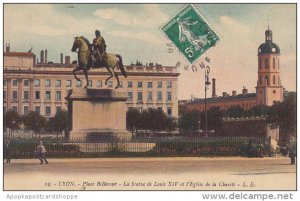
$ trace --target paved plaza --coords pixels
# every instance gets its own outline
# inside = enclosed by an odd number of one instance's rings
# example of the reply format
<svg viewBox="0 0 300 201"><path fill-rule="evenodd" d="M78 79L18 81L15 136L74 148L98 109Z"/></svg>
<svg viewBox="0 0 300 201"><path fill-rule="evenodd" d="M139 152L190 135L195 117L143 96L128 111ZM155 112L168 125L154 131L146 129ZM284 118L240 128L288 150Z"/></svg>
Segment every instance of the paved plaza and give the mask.
<svg viewBox="0 0 300 201"><path fill-rule="evenodd" d="M79 159L49 159L50 164L46 165L40 165L38 159L24 159L12 160L11 164L4 164L4 189L7 190L296 190L296 165L289 165L290 161L289 157L261 158L225 157L215 158L193 157L171 157L165 158L99 158L91 159L87 158Z"/></svg>

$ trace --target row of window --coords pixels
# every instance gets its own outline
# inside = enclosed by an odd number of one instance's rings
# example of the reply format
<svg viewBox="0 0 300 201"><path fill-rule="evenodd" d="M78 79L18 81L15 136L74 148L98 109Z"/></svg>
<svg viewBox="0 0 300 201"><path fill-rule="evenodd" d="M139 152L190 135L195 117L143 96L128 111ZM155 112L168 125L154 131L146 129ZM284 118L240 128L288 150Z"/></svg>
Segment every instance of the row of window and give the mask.
<svg viewBox="0 0 300 201"><path fill-rule="evenodd" d="M257 104L253 103L243 103L229 104L225 104L219 103L221 104L215 104L209 105L207 109L209 110L210 108L217 107L221 108L223 110L227 110L232 107L240 107L245 109L249 109L255 106ZM200 106L193 107L192 109L197 109L201 111L204 111L205 110L205 106L204 105L200 105Z"/></svg>
<svg viewBox="0 0 300 201"><path fill-rule="evenodd" d="M138 102L142 102L143 100L143 92L137 92L137 100ZM166 99L167 101L171 101L172 99L172 92L168 91L166 94ZM152 101L153 99L153 92L147 92L147 101ZM158 92L157 93L156 100L158 101L162 101L162 92L160 91ZM128 101L132 101L133 99L133 92L128 92Z"/></svg>
<svg viewBox="0 0 300 201"><path fill-rule="evenodd" d="M137 84L137 88L143 88L143 83L142 81L138 81ZM172 83L171 81L167 81L166 84L166 88L172 88ZM128 88L133 88L133 81L128 81L127 89ZM153 88L153 82L151 81L149 82L147 82L147 88ZM158 88L162 88L163 86L163 82L159 81L156 86Z"/></svg>
<svg viewBox="0 0 300 201"><path fill-rule="evenodd" d="M45 116L51 116L51 106L45 106ZM29 113L29 106L23 106L23 114L26 115ZM34 111L38 114L40 114L40 106L35 106ZM18 106L12 106L12 110L16 112L18 112ZM61 106L56 106L56 112L60 110L61 110ZM6 112L6 106L4 106L4 112Z"/></svg>
<svg viewBox="0 0 300 201"><path fill-rule="evenodd" d="M55 100L61 100L62 96L61 95L61 91L56 91L55 94ZM51 100L51 91L45 91L45 100ZM143 99L143 92L137 92L137 101L142 101ZM23 98L24 100L28 100L29 98L29 91L23 91ZM12 91L12 99L17 100L18 98L18 91ZM148 101L152 101L153 99L153 92L148 92L147 95L147 99ZM166 95L167 101L171 101L172 99L172 94L169 90ZM38 100L41 98L40 93L40 91L35 91L35 93L34 95L36 100ZM162 92L160 91L158 92L157 93L157 101L162 101ZM132 101L133 99L133 92L128 92L128 101ZM5 99L7 98L6 93L6 91L2 91L4 92L3 97Z"/></svg>
<svg viewBox="0 0 300 201"><path fill-rule="evenodd" d="M19 80L17 79L12 79L12 86L18 86ZM51 81L50 79L46 79L45 82L45 86L47 87L51 87ZM62 83L61 80L56 80L55 82L55 86L57 87L61 87ZM23 86L29 86L29 81L30 80L26 79L21 80L23 81ZM35 79L34 82L34 86L40 86L40 81L39 79ZM71 87L71 80L67 80L66 85L67 87ZM4 86L6 86L7 82L7 80L4 80Z"/></svg>
<svg viewBox="0 0 300 201"><path fill-rule="evenodd" d="M266 85L270 85L269 78L267 75L264 77L264 84ZM273 85L276 85L276 77L274 74L273 77L272 81ZM263 83L262 77L260 75L259 80L259 85L262 85ZM279 86L281 84L280 80L280 76L278 76L278 80L277 81Z"/></svg>
<svg viewBox="0 0 300 201"><path fill-rule="evenodd" d="M268 58L265 58L264 61L264 65L265 69L269 69L269 62ZM260 57L259 62L259 69L262 69L263 65L263 61ZM277 68L276 67L276 60L277 59L273 58L273 69ZM278 65L278 69L280 69L279 60L279 58L277 61Z"/></svg>
<svg viewBox="0 0 300 201"><path fill-rule="evenodd" d="M39 87L41 85L41 81L39 79L35 79L34 81L34 85L35 87ZM52 84L50 79L46 79L45 82L45 87L51 87L51 83ZM61 87L62 85L62 81L60 80L56 80L55 83L55 87ZM96 82L96 86L97 88L101 88L102 86L102 80L97 80ZM72 80L66 80L66 87L72 87ZM128 81L127 86L127 88L133 88L134 83L132 82L134 81ZM173 82L170 81L166 82L166 88L172 88L172 83ZM29 81L28 79L24 79L23 82L23 86L29 86ZM138 81L137 84L137 88L143 88L143 83L142 81ZM18 85L18 81L17 79L13 79L12 82L12 86L16 86ZM147 88L153 88L153 82L151 81L149 82L147 82ZM159 81L158 83L157 81L157 88L162 88L163 86L163 82ZM76 87L81 87L82 85L82 81L76 81ZM91 80L90 79L88 84L90 88L91 87L93 86L93 81ZM113 87L113 83L112 81L108 81L108 87ZM7 80L4 80L4 86L6 86L7 82ZM120 81L121 86L122 88L122 81Z"/></svg>
<svg viewBox="0 0 300 201"><path fill-rule="evenodd" d="M28 100L29 98L29 91L23 91L23 98L24 100ZM46 91L45 94L45 99L47 100L51 100L51 91ZM61 91L56 91L55 94L55 99L57 100L61 100ZM17 100L18 98L18 91L12 91L12 99ZM40 91L35 91L35 99L40 99ZM5 99L7 98L6 93L6 91L3 91L3 98Z"/></svg>

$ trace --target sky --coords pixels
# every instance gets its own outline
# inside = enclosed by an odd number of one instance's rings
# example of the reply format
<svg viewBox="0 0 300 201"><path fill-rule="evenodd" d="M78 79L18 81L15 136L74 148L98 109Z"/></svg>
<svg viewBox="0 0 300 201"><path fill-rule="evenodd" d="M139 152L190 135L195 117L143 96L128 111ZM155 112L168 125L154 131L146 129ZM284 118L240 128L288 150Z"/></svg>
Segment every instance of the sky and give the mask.
<svg viewBox="0 0 300 201"><path fill-rule="evenodd" d="M174 66L179 61L182 65L177 69L181 73L178 79L178 99L188 99L192 97L204 98L204 70L193 72L191 66L185 71L184 66L188 63L174 46L174 53L168 53L168 40L160 28L165 24L183 8L186 4L4 4L4 44L10 42L11 51L26 52L32 47L35 54L39 57L41 50L48 50L48 61L60 62L60 53L71 56L71 60L75 60L77 55L70 50L75 36L86 36L91 42L94 37L94 30L99 29L107 44L107 52L122 54L124 64L129 64L138 60L145 64L150 62L159 63L165 66ZM221 38L220 42L203 55L197 62L203 61L207 55L210 59L210 79L216 78L217 95L222 95L222 91L230 93L234 90L240 93L245 85L249 92L254 92L257 81L257 49L265 40L265 31L269 25L273 33L273 42L280 46L281 54L281 77L282 85L289 91L296 91L296 4L193 4ZM211 97L211 89L209 89L207 97Z"/></svg>

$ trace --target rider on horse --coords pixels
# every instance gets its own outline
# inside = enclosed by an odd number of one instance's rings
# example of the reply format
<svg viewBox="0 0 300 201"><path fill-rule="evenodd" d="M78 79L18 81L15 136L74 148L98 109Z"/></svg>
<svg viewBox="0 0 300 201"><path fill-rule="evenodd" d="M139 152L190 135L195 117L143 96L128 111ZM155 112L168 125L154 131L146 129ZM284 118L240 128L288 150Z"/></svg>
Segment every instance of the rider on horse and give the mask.
<svg viewBox="0 0 300 201"><path fill-rule="evenodd" d="M116 89L121 86L118 76L114 69L117 67L120 71L123 76L127 78L127 74L124 67L122 60L122 56L118 54L106 53L106 47L104 39L100 35L100 31L95 30L96 37L93 41L93 51L90 44L86 38L82 36L80 37L75 37L71 51L76 52L78 48L78 53L78 63L79 65L74 68L73 73L76 80L80 80L76 75L76 71L83 71L86 79L86 84L84 88L87 88L88 84L88 71L92 68L102 68L102 67L106 68L110 75L105 81L105 84L107 84L108 80L114 77L117 79Z"/></svg>
<svg viewBox="0 0 300 201"><path fill-rule="evenodd" d="M96 37L93 41L93 45L95 57L95 63L97 66L97 64L103 65L107 64L107 59L106 46L104 38L101 35L99 30L96 30L95 33Z"/></svg>

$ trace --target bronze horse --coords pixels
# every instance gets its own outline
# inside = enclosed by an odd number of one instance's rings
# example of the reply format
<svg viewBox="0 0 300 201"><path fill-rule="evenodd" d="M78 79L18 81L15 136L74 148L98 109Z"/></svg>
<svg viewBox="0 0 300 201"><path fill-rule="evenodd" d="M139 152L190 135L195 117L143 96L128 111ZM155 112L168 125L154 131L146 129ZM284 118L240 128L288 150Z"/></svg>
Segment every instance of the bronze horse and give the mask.
<svg viewBox="0 0 300 201"><path fill-rule="evenodd" d="M88 71L92 68L98 68L105 67L111 75L106 79L105 84L107 85L108 80L114 77L117 79L117 84L116 89L120 87L120 83L119 78L116 72L115 71L115 67L119 67L119 68L121 72L124 77L127 77L127 75L122 62L122 58L121 55L117 54L107 53L107 61L106 63L101 65L102 66L96 66L96 65L101 62L97 61L95 65L92 59L92 55L93 51L91 50L91 46L89 42L85 37L81 36L82 37L75 37L71 51L75 53L78 48L78 64L79 64L73 71L74 76L76 80L80 80L76 75L77 70L78 71L83 70L86 80L86 84L83 88L87 88L88 84Z"/></svg>

